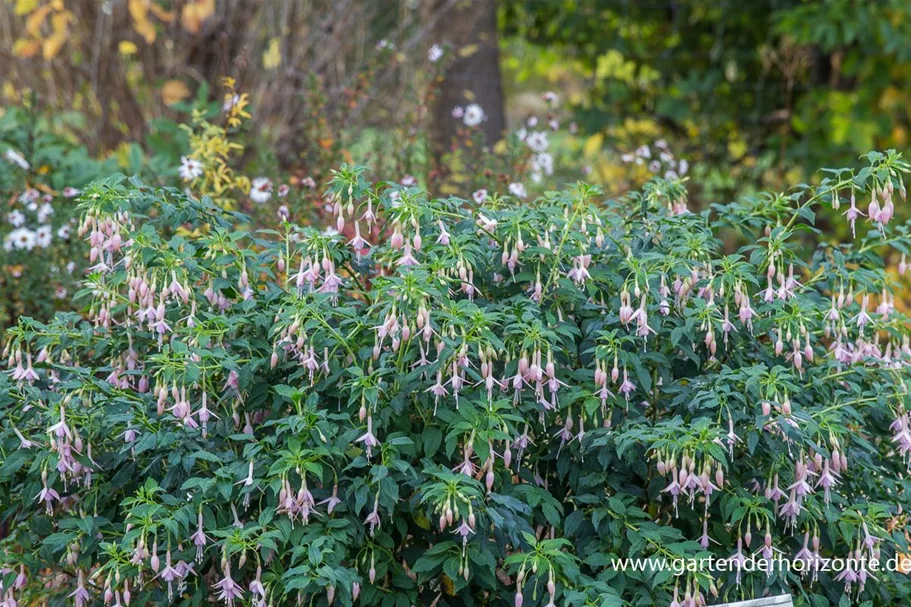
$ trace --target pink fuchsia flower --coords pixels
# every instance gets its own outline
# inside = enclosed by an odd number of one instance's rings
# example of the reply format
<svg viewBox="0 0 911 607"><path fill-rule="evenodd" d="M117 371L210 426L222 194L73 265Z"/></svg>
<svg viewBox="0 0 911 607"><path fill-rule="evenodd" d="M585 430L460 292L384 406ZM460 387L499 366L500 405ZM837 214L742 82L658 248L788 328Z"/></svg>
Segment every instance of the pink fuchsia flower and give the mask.
<svg viewBox="0 0 911 607"><path fill-rule="evenodd" d="M228 607L233 607L235 600L243 596L243 588L233 580L231 576L229 564L226 562L224 568L224 577L216 583L213 587L217 592L217 598L224 601Z"/></svg>
<svg viewBox="0 0 911 607"><path fill-rule="evenodd" d="M368 459L371 456L372 448L379 446L380 443L373 433L372 430L372 416L368 416L367 421L367 432L357 439L356 442L363 442L366 448L367 455Z"/></svg>
<svg viewBox="0 0 911 607"><path fill-rule="evenodd" d="M319 505L327 505L327 513L331 514L336 506L342 502L337 496L338 488L337 484L333 486L333 490L331 496L320 502L319 501Z"/></svg>
<svg viewBox="0 0 911 607"><path fill-rule="evenodd" d="M89 603L90 596L85 586L84 573L80 568L77 579L77 586L75 590L67 596L73 598L75 607L83 607Z"/></svg>
<svg viewBox="0 0 911 607"><path fill-rule="evenodd" d="M200 508L198 515L198 523L197 530L191 537L191 539L196 548L196 561L201 562L205 545L206 545L208 539L204 532L202 509Z"/></svg>
<svg viewBox="0 0 911 607"><path fill-rule="evenodd" d="M369 525L369 531L371 536L374 536L375 530L381 526L381 520L380 516L378 512L378 497L375 501L373 510L371 512L365 519L365 524Z"/></svg>

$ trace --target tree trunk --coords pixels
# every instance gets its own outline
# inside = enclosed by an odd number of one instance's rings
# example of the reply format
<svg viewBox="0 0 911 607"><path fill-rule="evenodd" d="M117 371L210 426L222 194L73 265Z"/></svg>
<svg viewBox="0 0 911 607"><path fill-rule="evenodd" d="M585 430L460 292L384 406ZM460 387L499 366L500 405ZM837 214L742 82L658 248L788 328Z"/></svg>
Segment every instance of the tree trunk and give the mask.
<svg viewBox="0 0 911 607"><path fill-rule="evenodd" d="M432 38L435 43L450 45L455 58L449 66L441 83L433 114L431 130L433 153L437 166L443 154L455 149L456 132L462 122L452 117L452 108L473 103L480 105L486 115L486 120L480 125L489 146L503 137L505 128L504 100L500 73L495 0L459 0L453 5L445 0L436 0L436 7L448 13L436 19Z"/></svg>

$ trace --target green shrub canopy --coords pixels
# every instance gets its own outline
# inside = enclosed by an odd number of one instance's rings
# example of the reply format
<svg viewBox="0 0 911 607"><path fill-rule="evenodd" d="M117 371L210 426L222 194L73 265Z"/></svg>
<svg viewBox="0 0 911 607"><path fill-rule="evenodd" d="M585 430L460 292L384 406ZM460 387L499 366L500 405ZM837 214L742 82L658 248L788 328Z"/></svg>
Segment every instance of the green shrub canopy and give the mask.
<svg viewBox="0 0 911 607"><path fill-rule="evenodd" d="M909 166L891 152L869 154L864 170L829 170L818 185L689 213L682 182L655 181L620 202L602 202L598 189L583 185L521 205L493 196L479 202L430 198L419 188L365 183L361 169L342 166L328 187L340 233L296 226L250 234L237 229L245 219L175 191L114 177L84 188L81 234L90 244L92 267L81 293L87 314L60 314L47 325L25 318L5 336L10 370L0 381L0 518L9 530L0 544L3 604L203 604L215 599L228 605L700 605L713 598L737 600L781 592L795 593L797 605L895 605L911 590L904 575L863 568L826 572L823 558L867 555L883 560L908 548L904 535L911 428L905 403L910 328L891 294L900 276L885 269L909 251L908 228L890 222ZM638 556L659 563L711 555L740 565L754 553L763 561L784 554L806 565L804 572L624 570L613 559ZM841 205L859 233L854 246L824 243L812 250L814 208Z"/></svg>

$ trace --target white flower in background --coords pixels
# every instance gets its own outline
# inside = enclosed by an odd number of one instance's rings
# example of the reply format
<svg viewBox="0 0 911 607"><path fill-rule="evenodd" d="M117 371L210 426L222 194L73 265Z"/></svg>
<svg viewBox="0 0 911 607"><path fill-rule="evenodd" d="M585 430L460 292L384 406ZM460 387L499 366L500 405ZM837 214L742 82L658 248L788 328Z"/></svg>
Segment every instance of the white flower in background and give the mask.
<svg viewBox="0 0 911 607"><path fill-rule="evenodd" d="M437 44L433 44L428 52L428 58L430 62L435 63L441 59L443 55L443 49Z"/></svg>
<svg viewBox="0 0 911 607"><path fill-rule="evenodd" d="M487 118L480 105L473 103L466 106L464 111L463 122L466 126L473 127L478 125Z"/></svg>
<svg viewBox="0 0 911 607"><path fill-rule="evenodd" d="M69 225L62 225L57 231L57 236L60 238L65 240L69 238L71 233Z"/></svg>
<svg viewBox="0 0 911 607"><path fill-rule="evenodd" d="M651 158L651 151L649 147L645 145L641 145L636 151L636 155L641 158Z"/></svg>
<svg viewBox="0 0 911 607"><path fill-rule="evenodd" d="M522 127L516 131L516 135L519 140L521 141L525 141L527 137L528 133L527 129L523 127Z"/></svg>
<svg viewBox="0 0 911 607"><path fill-rule="evenodd" d="M525 139L525 142L532 151L537 152L543 152L548 149L549 144L547 131L533 131L528 133Z"/></svg>
<svg viewBox="0 0 911 607"><path fill-rule="evenodd" d="M7 240L11 241L11 247L20 250L31 250L35 247L36 241L35 233L26 228L22 227L12 231L7 236Z"/></svg>
<svg viewBox="0 0 911 607"><path fill-rule="evenodd" d="M62 190L62 195L66 198L72 198L79 195L80 191L74 187L68 186Z"/></svg>
<svg viewBox="0 0 911 607"><path fill-rule="evenodd" d="M666 150L668 146L667 142L663 139L658 139L654 144L654 146L660 149L665 150Z"/></svg>
<svg viewBox="0 0 911 607"><path fill-rule="evenodd" d="M464 115L464 110L465 109L460 106L456 106L452 109L451 113L452 117L456 119L461 119Z"/></svg>
<svg viewBox="0 0 911 607"><path fill-rule="evenodd" d="M678 174L674 171L673 170L669 170L665 172L664 177L667 180L671 181L679 178Z"/></svg>
<svg viewBox="0 0 911 607"><path fill-rule="evenodd" d="M290 191L290 187L286 184L281 184L277 190L277 195L279 198L283 198L287 196Z"/></svg>
<svg viewBox="0 0 911 607"><path fill-rule="evenodd" d="M634 161L636 157L632 154L622 154L621 156L621 160L625 163L629 163Z"/></svg>
<svg viewBox="0 0 911 607"><path fill-rule="evenodd" d="M257 177L252 182L251 189L249 194L251 199L258 204L262 204L270 200L272 194L273 186L271 180L265 177Z"/></svg>
<svg viewBox="0 0 911 607"><path fill-rule="evenodd" d="M471 195L476 204L480 204L486 199L488 195L488 191L485 189L478 189Z"/></svg>
<svg viewBox="0 0 911 607"><path fill-rule="evenodd" d="M688 166L689 166L687 161L683 159L679 161L678 170L680 175L686 175L688 170Z"/></svg>
<svg viewBox="0 0 911 607"><path fill-rule="evenodd" d="M656 173L661 170L661 164L659 161L655 160L651 162L650 162L648 166L649 170L654 173Z"/></svg>
<svg viewBox="0 0 911 607"><path fill-rule="evenodd" d="M4 158L9 162L17 165L24 170L28 170L30 166L23 156L9 148L5 153Z"/></svg>
<svg viewBox="0 0 911 607"><path fill-rule="evenodd" d="M389 191L389 197L392 208L399 208L401 205L401 195L400 191L396 190Z"/></svg>
<svg viewBox="0 0 911 607"><path fill-rule="evenodd" d="M568 129L571 134L576 134L578 131L578 126L575 122L571 122Z"/></svg>
<svg viewBox="0 0 911 607"><path fill-rule="evenodd" d="M533 156L531 159L531 163L532 171L538 173L542 173L548 176L553 175L553 156L549 153L543 152Z"/></svg>
<svg viewBox="0 0 911 607"><path fill-rule="evenodd" d="M548 125L550 127L552 131L557 131L559 128L559 124L557 120L556 119L553 119L549 120Z"/></svg>
<svg viewBox="0 0 911 607"><path fill-rule="evenodd" d="M53 237L52 228L49 226L45 225L38 228L35 233L35 242L38 247L43 248L47 248L51 243Z"/></svg>
<svg viewBox="0 0 911 607"><path fill-rule="evenodd" d="M19 202L28 205L34 205L30 206L30 210L34 210L38 208L36 202L40 197L40 192L33 188L29 188L24 191L18 198Z"/></svg>
<svg viewBox="0 0 911 607"><path fill-rule="evenodd" d="M26 217L20 210L14 210L7 214L7 220L9 224L16 228L20 227L25 224Z"/></svg>
<svg viewBox="0 0 911 607"><path fill-rule="evenodd" d="M389 49L391 50L395 48L395 47L394 43L392 43L385 39L381 39L377 44L377 48L380 49Z"/></svg>
<svg viewBox="0 0 911 607"><path fill-rule="evenodd" d="M199 177L203 174L203 168L202 164L199 160L185 156L181 156L181 165L179 169L179 173L181 178L186 181L191 181Z"/></svg>
<svg viewBox="0 0 911 607"><path fill-rule="evenodd" d="M54 214L54 209L50 203L44 203L38 208L37 213L37 218L40 224L46 223L50 216Z"/></svg>
<svg viewBox="0 0 911 607"><path fill-rule="evenodd" d="M55 290L55 295L58 299L62 299L66 298L68 292L66 288L65 288L61 286Z"/></svg>
<svg viewBox="0 0 911 607"><path fill-rule="evenodd" d="M306 177L301 181L301 185L310 189L312 189L316 187L316 183L314 179L310 176Z"/></svg>
<svg viewBox="0 0 911 607"><path fill-rule="evenodd" d="M673 155L668 152L661 152L659 155L660 160L665 163L669 163L673 161Z"/></svg>
<svg viewBox="0 0 911 607"><path fill-rule="evenodd" d="M514 182L509 184L508 189L509 193L516 197L521 198L527 197L527 191L524 185L520 182Z"/></svg>
<svg viewBox="0 0 911 607"><path fill-rule="evenodd" d="M339 234L338 230L335 227L329 226L322 231L322 235L327 237L331 237L335 236Z"/></svg>
<svg viewBox="0 0 911 607"><path fill-rule="evenodd" d="M543 93L542 97L545 102L553 104L557 103L559 98L556 93L551 91L546 91L548 92Z"/></svg>
<svg viewBox="0 0 911 607"><path fill-rule="evenodd" d="M400 180L400 184L406 187L410 187L416 185L417 181L415 177L411 175L407 175Z"/></svg>
<svg viewBox="0 0 911 607"><path fill-rule="evenodd" d="M71 261L70 260L65 267L68 273L71 274L75 271L76 267L76 266L75 262Z"/></svg>
<svg viewBox="0 0 911 607"><path fill-rule="evenodd" d="M527 119L526 123L529 128L533 128L537 126L538 122L538 118L536 116L532 116Z"/></svg>

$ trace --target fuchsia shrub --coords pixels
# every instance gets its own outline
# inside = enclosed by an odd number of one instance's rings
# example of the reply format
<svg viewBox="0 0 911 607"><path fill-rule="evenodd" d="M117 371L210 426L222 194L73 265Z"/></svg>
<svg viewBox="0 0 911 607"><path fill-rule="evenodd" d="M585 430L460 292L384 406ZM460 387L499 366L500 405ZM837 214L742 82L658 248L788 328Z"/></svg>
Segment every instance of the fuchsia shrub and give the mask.
<svg viewBox="0 0 911 607"><path fill-rule="evenodd" d="M9 370L0 381L0 519L9 532L0 543L1 605L197 605L215 601L229 605L697 605L791 591L802 606L899 604L911 589L905 575L859 569L825 572L822 558L865 555L883 560L904 550L911 427L906 405L910 329L892 294L905 267L909 228L891 223L892 209L904 199L907 164L891 152L868 155L865 169L828 171L819 185L689 213L683 182L654 181L621 202L602 202L598 189L583 185L521 205L496 196L476 201L431 198L415 187L365 183L361 169L342 166L328 187L339 227L357 226L354 239L287 224L281 230L248 234L236 228L244 219L180 193L114 177L84 189L81 235L91 247L91 270L80 295L86 315L62 314L46 325L27 318L5 336ZM611 566L616 557L650 557L654 562L709 555L729 560L730 572L642 572ZM858 231L854 245L832 244L812 226L816 208L843 205ZM748 572L736 567L753 553L766 560L780 552L805 564L805 572ZM749 243L735 251L724 244L739 239Z"/></svg>

